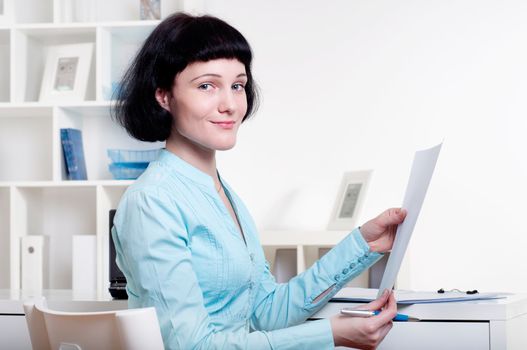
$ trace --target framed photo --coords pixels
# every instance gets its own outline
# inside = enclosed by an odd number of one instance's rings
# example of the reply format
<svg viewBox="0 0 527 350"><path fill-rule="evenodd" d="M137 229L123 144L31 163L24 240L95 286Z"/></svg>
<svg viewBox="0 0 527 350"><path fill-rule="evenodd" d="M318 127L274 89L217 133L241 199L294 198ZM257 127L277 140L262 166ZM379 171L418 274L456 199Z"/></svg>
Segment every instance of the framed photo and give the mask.
<svg viewBox="0 0 527 350"><path fill-rule="evenodd" d="M363 170L344 173L334 206L332 214L328 224L328 230L349 230L353 229L363 204L370 178L373 171L371 170Z"/></svg>
<svg viewBox="0 0 527 350"><path fill-rule="evenodd" d="M80 44L71 44L52 46L48 47L45 66L43 76L39 98L40 101L49 102L80 101L85 100L87 91L93 53L94 47L94 43L82 43Z"/></svg>
<svg viewBox="0 0 527 350"><path fill-rule="evenodd" d="M158 20L161 18L160 1L161 0L140 0L140 19L143 20Z"/></svg>

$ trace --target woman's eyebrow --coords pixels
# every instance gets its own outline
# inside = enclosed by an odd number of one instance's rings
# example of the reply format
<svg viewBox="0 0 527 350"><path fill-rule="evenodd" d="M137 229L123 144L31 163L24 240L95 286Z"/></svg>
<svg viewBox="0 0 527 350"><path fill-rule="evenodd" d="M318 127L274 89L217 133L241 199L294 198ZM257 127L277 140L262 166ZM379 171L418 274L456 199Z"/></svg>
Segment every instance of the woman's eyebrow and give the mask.
<svg viewBox="0 0 527 350"><path fill-rule="evenodd" d="M219 74L213 73L207 73L200 75L192 79L190 82L192 82L201 78L206 77L215 77L219 78L223 77ZM245 73L241 73L237 75L237 78L243 77L247 77L247 74Z"/></svg>

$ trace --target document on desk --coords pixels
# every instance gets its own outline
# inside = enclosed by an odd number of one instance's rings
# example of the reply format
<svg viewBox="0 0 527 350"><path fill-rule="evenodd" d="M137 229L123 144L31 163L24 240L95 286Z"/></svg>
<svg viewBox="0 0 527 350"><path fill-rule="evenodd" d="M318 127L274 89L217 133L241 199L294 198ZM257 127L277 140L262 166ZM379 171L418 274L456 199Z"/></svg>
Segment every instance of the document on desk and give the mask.
<svg viewBox="0 0 527 350"><path fill-rule="evenodd" d="M407 210L407 215L403 223L398 226L392 249L379 287L378 298L385 289L391 290L394 287L396 279L398 273L423 203L439 154L442 143L429 149L418 151L415 154L413 163L402 207Z"/></svg>
<svg viewBox="0 0 527 350"><path fill-rule="evenodd" d="M437 303L477 300L485 300L506 298L509 293L483 293L469 294L453 291L448 291L443 293L401 290L394 290L396 302L401 305L410 304ZM377 296L377 289L357 288L342 288L331 300L331 302L369 302L375 300Z"/></svg>

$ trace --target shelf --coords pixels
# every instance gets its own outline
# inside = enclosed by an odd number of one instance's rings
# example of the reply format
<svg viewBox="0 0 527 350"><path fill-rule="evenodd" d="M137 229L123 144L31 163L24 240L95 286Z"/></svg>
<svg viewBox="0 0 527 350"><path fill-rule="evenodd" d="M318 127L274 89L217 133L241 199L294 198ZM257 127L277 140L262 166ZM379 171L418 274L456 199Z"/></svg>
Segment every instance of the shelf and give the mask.
<svg viewBox="0 0 527 350"><path fill-rule="evenodd" d="M17 105L6 103L0 103L0 120L3 118L25 118L29 117L36 118L51 118L52 114L52 106L43 106L35 104L36 103L18 104Z"/></svg>
<svg viewBox="0 0 527 350"><path fill-rule="evenodd" d="M37 38L37 40L46 41L50 44L57 44L63 41L62 37L65 33L69 36L79 36L81 37L86 35L86 33L95 32L96 24L74 23L70 24L42 23L40 24L32 24L18 25L14 26L14 30L22 32L26 35Z"/></svg>
<svg viewBox="0 0 527 350"><path fill-rule="evenodd" d="M260 231L260 240L262 245L269 246L291 247L304 246L330 247L337 244L351 232L351 231L292 231L289 230L285 231Z"/></svg>
<svg viewBox="0 0 527 350"><path fill-rule="evenodd" d="M60 107L80 109L85 108L107 108L104 110L108 110L116 101L77 101L69 102L67 101L58 103L50 102L28 101L30 102L20 102L16 103L0 102L0 117L5 113L10 114L9 110L15 111L20 109L29 108L45 108Z"/></svg>
<svg viewBox="0 0 527 350"><path fill-rule="evenodd" d="M152 143L142 142L131 138L126 131L111 118L109 107L83 107L79 108L57 108L56 113L58 126L55 132L55 139L60 141L60 128L76 128L81 130L83 135L84 149L87 171L88 180L109 180L114 179L108 169L109 160L107 154L107 149L126 149L143 150L156 149L164 147L164 143L160 142ZM65 180L66 176L63 162L57 160L55 164L57 168L56 179ZM55 146L55 154L61 154L61 146L58 142ZM61 158L57 155L56 159ZM89 140L89 145L86 140Z"/></svg>
<svg viewBox="0 0 527 350"><path fill-rule="evenodd" d="M154 27L160 23L160 20L130 20L128 21L114 21L92 22L79 22L57 23L41 23L19 24L13 26L12 29L23 31L29 34L38 34L40 30L45 30L47 36L54 34L60 34L60 30L68 30L68 31L81 33L87 30L93 30L98 27L111 28L133 28ZM10 28L8 27L0 27L7 30Z"/></svg>
<svg viewBox="0 0 527 350"><path fill-rule="evenodd" d="M96 30L92 27L83 27L61 28L52 27L46 28L35 28L30 27L14 30L13 49L14 54L17 58L16 62L13 66L13 79L11 98L13 103L28 102L38 102L39 96L48 51L50 47L60 45L84 43L95 43L96 35ZM94 59L92 59L91 70L88 81L88 86L85 100L95 100L95 68Z"/></svg>
<svg viewBox="0 0 527 350"><path fill-rule="evenodd" d="M123 22L140 21L140 1L136 0L113 0L109 1L95 0L90 1L82 0L63 0L59 0L57 8L55 10L55 22L65 22L72 24L86 22ZM176 0L161 0L160 8L161 12L161 17L165 17L169 13L175 12L179 8L182 1Z"/></svg>
<svg viewBox="0 0 527 350"><path fill-rule="evenodd" d="M109 21L128 21L137 19L140 19L140 11L139 13L140 2L133 0L118 0L106 1L96 0L92 1L77 0L72 1L74 10L80 7L85 11L91 14L91 16L82 14L77 10L72 20L82 22L88 20L95 20L100 22Z"/></svg>
<svg viewBox="0 0 527 350"><path fill-rule="evenodd" d="M0 188L16 187L25 188L54 188L69 187L67 188L76 187L94 187L99 186L111 188L127 187L133 184L134 180L101 180L99 181L30 181L22 182L24 181L8 182L0 182Z"/></svg>
<svg viewBox="0 0 527 350"><path fill-rule="evenodd" d="M4 0L2 2L4 9L9 17L9 22L13 22L19 25L60 24L67 26L73 26L85 23L108 23L141 21L140 16L140 0L114 0L108 1L96 0ZM160 9L162 19L169 14L181 9L186 10L182 0L161 0Z"/></svg>
<svg viewBox="0 0 527 350"><path fill-rule="evenodd" d="M13 9L14 14L13 15L15 23L32 23L53 22L53 0L4 0L6 6L9 4Z"/></svg>
<svg viewBox="0 0 527 350"><path fill-rule="evenodd" d="M136 54L148 36L153 30L158 22L151 22L150 20L148 24L125 26L121 25L117 26L104 26L100 28L98 34L100 46L99 52L101 53L97 58L97 64L100 69L98 78L101 88L97 96L99 100L110 100L115 97L114 93L117 88L126 68L130 65L132 59Z"/></svg>
<svg viewBox="0 0 527 350"><path fill-rule="evenodd" d="M0 119L0 144L1 154L0 181L39 181L52 179L52 142L51 138L52 130L52 117L51 110L29 108L18 110L7 110Z"/></svg>
<svg viewBox="0 0 527 350"><path fill-rule="evenodd" d="M159 20L129 20L127 21L114 21L98 22L97 25L108 28L119 28L140 27L154 27L158 25L161 21Z"/></svg>
<svg viewBox="0 0 527 350"><path fill-rule="evenodd" d="M18 188L16 201L20 209L18 217L20 221L14 223L18 228L12 237L15 245L20 245L20 237L28 235L42 235L47 236L48 242L49 276L45 276L44 288L61 289L72 289L71 276L71 259L72 235L96 234L96 189L88 187L66 188L55 188L51 187L43 188L28 187L26 188Z"/></svg>

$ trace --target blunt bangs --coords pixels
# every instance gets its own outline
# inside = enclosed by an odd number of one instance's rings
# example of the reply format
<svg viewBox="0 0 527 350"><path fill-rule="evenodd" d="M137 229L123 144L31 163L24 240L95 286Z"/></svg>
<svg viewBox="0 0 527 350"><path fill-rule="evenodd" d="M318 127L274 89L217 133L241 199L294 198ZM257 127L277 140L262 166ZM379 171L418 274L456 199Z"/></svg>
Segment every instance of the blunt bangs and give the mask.
<svg viewBox="0 0 527 350"><path fill-rule="evenodd" d="M241 33L223 21L210 16L192 17L183 17L185 15L179 14L174 16L174 20L181 16L187 20L180 28L173 26L165 43L165 47L159 54L157 58L157 70L161 75L156 75L160 83L160 86L166 89L170 88L173 83L175 75L185 69L186 66L195 62L205 62L216 59L237 59L244 65L248 76L251 70L252 54L250 46ZM167 80L167 76L171 77Z"/></svg>

